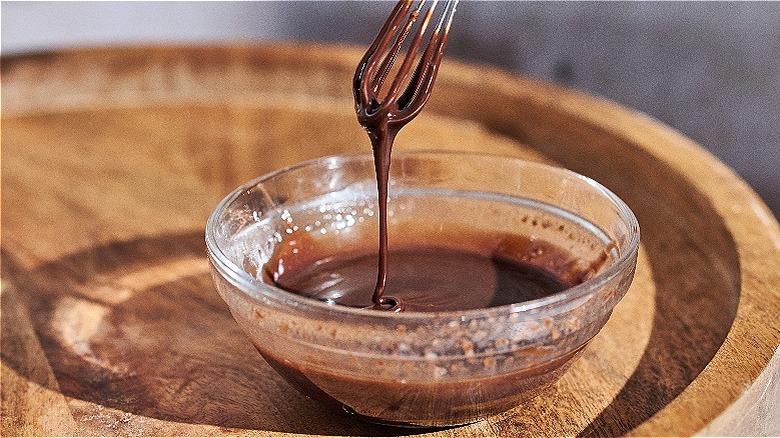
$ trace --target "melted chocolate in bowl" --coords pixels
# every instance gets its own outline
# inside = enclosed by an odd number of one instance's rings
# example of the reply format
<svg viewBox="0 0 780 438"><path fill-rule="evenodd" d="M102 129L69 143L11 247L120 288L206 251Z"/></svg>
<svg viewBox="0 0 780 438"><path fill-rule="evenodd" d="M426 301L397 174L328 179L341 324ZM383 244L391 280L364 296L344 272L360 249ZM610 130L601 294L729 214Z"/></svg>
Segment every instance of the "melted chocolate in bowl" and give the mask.
<svg viewBox="0 0 780 438"><path fill-rule="evenodd" d="M480 250L465 250L457 248L457 242L450 247L421 245L409 239L390 249L388 257L386 294L399 300L405 311L431 312L476 309L513 304L545 297L579 283L583 273L577 270L577 260L570 254L549 242L533 241L525 236L503 236L504 245L511 245L513 253L507 254L488 246L492 238L473 230L462 230L457 237L458 241L469 240L469 246ZM371 292L377 269L377 255L375 251L333 254L308 246L303 254L297 244L283 247L283 251L267 264L264 278L282 289L331 304L362 308L372 308ZM543 255L546 267L542 267L534 260Z"/></svg>
<svg viewBox="0 0 780 438"><path fill-rule="evenodd" d="M207 226L207 241L215 285L235 318L267 362L304 394L374 422L419 426L442 426L468 423L519 405L556 380L603 325L631 282L638 246L638 227L629 210L616 197L592 181L561 169L507 158L470 154L424 152L399 154L394 159L387 218L389 241L387 295L400 297L406 307L401 313L371 310L376 275L378 210L372 156L325 158L283 170L251 182L233 192L214 211Z"/></svg>
<svg viewBox="0 0 780 438"><path fill-rule="evenodd" d="M590 266L566 251L548 242L512 235L496 236L468 228L458 229L453 227L446 239L426 244L425 236L408 235L389 251L386 293L403 301L405 312L438 312L488 308L544 298L581 282ZM538 366L509 373L444 381L433 379L418 381L385 379L381 376L383 361L367 362L368 377L350 376L319 367L298 367L257 344L257 348L271 366L303 393L328 405L342 408L365 419L379 422L401 424L446 425L508 409L535 395L558 378L568 367L567 363L582 349L576 349ZM354 242L355 250L348 253L331 253L326 243L318 243L311 237L296 235L265 266L262 277L265 281L288 291L333 305L370 309L374 307L371 299L377 267L377 253L370 249L375 242ZM456 347L459 354L470 353L468 336ZM476 360L482 368L493 366L491 357ZM411 230L426 227L412 224ZM598 266L606 259L596 257ZM534 354L533 348L523 354Z"/></svg>

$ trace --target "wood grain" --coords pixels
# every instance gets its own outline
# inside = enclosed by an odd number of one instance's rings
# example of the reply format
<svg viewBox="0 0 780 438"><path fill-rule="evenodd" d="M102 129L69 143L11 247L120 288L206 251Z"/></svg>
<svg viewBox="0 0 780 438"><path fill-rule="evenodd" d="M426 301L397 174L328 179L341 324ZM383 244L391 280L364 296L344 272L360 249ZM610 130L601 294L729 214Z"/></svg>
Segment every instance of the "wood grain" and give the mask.
<svg viewBox="0 0 780 438"><path fill-rule="evenodd" d="M223 195L244 181L274 169L317 156L370 150L366 137L354 119L349 85L360 51L343 47L273 45L257 47L141 48L83 50L10 58L2 60L2 435L185 435L260 434L404 435L411 432L447 436L778 434L777 351L780 339L780 226L755 194L734 173L685 137L645 116L596 98L485 68L445 61L433 98L423 115L400 134L398 148L475 150L556 163L597 179L622 197L636 213L642 228L642 245L635 283L583 356L549 393L506 413L469 426L435 431L411 431L378 427L328 412L293 390L265 364L235 324L211 284L204 255L203 232L206 217Z"/></svg>

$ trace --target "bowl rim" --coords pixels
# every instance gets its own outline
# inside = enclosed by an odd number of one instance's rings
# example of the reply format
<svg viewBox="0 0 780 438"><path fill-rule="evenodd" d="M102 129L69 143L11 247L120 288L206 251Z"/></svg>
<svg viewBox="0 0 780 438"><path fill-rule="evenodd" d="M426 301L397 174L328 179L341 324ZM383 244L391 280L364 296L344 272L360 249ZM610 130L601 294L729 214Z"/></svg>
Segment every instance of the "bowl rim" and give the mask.
<svg viewBox="0 0 780 438"><path fill-rule="evenodd" d="M281 168L255 178L239 186L223 198L209 216L206 224L205 241L209 260L223 277L239 289L247 299L256 300L261 297L295 309L300 312L337 315L350 319L363 319L374 324L383 319L409 322L413 320L430 321L432 316L445 319L457 318L463 321L538 311L546 307L555 308L587 295L614 278L628 266L637 256L640 240L640 228L637 218L627 204L609 189L593 179L562 167L505 155L466 151L438 150L395 151L392 156L393 161L416 156L446 156L466 158L493 159L513 162L522 166L537 167L578 179L606 198L615 206L619 216L625 221L629 230L624 250L610 267L584 282L542 298L488 308L431 312L410 311L398 312L379 312L375 310L327 304L318 300L293 293L262 281L250 275L230 260L220 248L215 235L220 214L237 198L252 188L281 174L310 166L323 165L336 166L348 160L373 160L373 155L365 153L350 153L318 157Z"/></svg>

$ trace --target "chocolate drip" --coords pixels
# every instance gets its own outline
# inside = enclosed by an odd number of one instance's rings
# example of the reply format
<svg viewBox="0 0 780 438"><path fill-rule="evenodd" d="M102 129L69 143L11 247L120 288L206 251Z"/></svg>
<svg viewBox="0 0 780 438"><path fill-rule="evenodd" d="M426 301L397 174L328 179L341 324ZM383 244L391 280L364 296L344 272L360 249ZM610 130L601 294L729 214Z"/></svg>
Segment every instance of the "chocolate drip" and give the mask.
<svg viewBox="0 0 780 438"><path fill-rule="evenodd" d="M387 283L388 258L387 231L387 205L391 151L397 133L420 112L430 96L446 42L455 4L448 4L440 22L434 31L413 72L413 65L435 6L428 10L419 31L412 39L408 52L382 98L380 94L399 54L404 41L409 35L415 21L419 18L421 5L412 10L413 2L403 0L398 2L393 11L358 66L353 83L353 89L359 122L367 132L371 141L375 163L379 208L379 244L376 283L372 298L374 309L400 311L405 307L399 298L384 295Z"/></svg>

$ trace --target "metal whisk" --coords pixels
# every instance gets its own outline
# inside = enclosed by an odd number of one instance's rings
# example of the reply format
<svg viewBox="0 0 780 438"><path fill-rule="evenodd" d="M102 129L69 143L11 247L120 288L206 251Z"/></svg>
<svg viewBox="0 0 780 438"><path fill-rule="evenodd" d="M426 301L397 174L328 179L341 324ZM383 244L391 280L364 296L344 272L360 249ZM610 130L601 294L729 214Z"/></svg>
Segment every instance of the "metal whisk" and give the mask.
<svg viewBox="0 0 780 438"><path fill-rule="evenodd" d="M401 0L395 7L387 21L358 65L353 82L356 106L359 121L364 127L373 123L375 118L385 118L390 127L398 129L417 115L428 100L432 86L435 80L458 0L447 0L415 1ZM386 93L379 94L402 48L404 42L423 12L425 13L421 23L409 46L404 59ZM444 8L413 73L412 67L418 55L427 30L436 10L440 3L444 3ZM425 12L426 3L430 5Z"/></svg>

